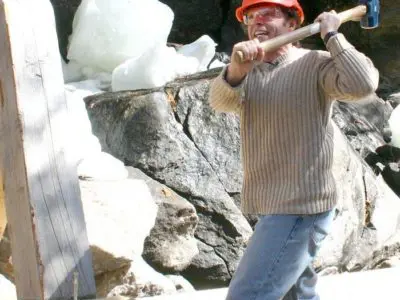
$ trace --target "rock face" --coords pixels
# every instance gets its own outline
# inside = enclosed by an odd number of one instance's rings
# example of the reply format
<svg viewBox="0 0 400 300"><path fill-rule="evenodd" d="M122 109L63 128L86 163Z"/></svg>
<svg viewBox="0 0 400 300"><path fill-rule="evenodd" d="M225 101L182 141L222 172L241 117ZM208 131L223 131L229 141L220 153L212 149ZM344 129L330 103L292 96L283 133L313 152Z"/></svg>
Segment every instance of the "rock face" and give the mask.
<svg viewBox="0 0 400 300"><path fill-rule="evenodd" d="M376 177L367 164L363 161L336 124L334 135L335 141L333 170L338 189L338 198L337 213L333 226L332 231L321 248L315 263L316 268L320 270L333 266L340 271L356 271L370 267L373 263L375 252L384 254L386 246L392 245L399 241L400 215L400 200L384 181L381 176Z"/></svg>
<svg viewBox="0 0 400 300"><path fill-rule="evenodd" d="M184 272L188 279L197 280L199 273L206 274L204 280L212 280L216 283L223 284L229 281L252 231L250 226L228 193L233 190L238 191L240 187L229 185L225 188L223 178L219 174L226 177L223 170L218 172L214 170L216 157L226 162L231 159L223 156L223 150L216 147L211 148L220 154L213 155L201 152L207 147L198 144L187 135L187 124L191 117L190 111L194 111L195 98L186 100L192 103L185 109L185 101L176 101L186 93L200 98L199 111L209 109L205 102L208 94L208 80L198 82L195 80L190 93L178 85L152 91L111 93L104 94L99 98L86 98L88 111L94 127L94 132L108 151L129 165L140 169L149 176L170 188L194 205L199 219L195 234L200 252ZM195 123L196 127L189 126L192 131L205 126ZM229 163L226 168L238 168ZM204 136L201 141L208 140ZM228 135L235 136L236 132Z"/></svg>
<svg viewBox="0 0 400 300"><path fill-rule="evenodd" d="M400 148L395 147L391 145L386 144L377 148L374 152L370 153L366 158L367 163L372 167L376 174L380 174L396 194L400 197Z"/></svg>
<svg viewBox="0 0 400 300"><path fill-rule="evenodd" d="M198 218L194 206L167 187L152 179L139 170L128 166L129 173L129 177L144 180L149 187L154 200L158 206L158 212L154 227L151 230L149 236L145 239L143 256L147 262L156 268L165 272L175 272L184 270L199 252L194 234L198 222Z"/></svg>
<svg viewBox="0 0 400 300"><path fill-rule="evenodd" d="M388 120L393 109L389 103L374 95L368 97L355 102L336 102L333 107L332 118L347 138L353 148L364 158L370 153L375 151L375 149L385 143L383 136L388 126Z"/></svg>
<svg viewBox="0 0 400 300"><path fill-rule="evenodd" d="M100 251L94 250L94 261L99 263L94 265L95 274L99 274L107 271L111 271L122 267L134 257L142 255L144 241L151 229L154 225L158 209L153 199L147 186L142 180L127 179L120 181L86 181L80 180L81 195L87 228L90 246ZM106 258L107 253L113 256L121 258L121 264L113 265L116 261L112 258L109 262ZM97 253L104 257L101 259L96 259Z"/></svg>
<svg viewBox="0 0 400 300"><path fill-rule="evenodd" d="M147 175L163 184L193 204L200 219L194 234L198 242L199 255L194 256L189 266L180 272L198 287L226 285L233 273L251 232L249 224L234 203L240 195L241 185L239 132L239 119L231 114L217 114L209 109L207 102L209 82L216 76L217 71L197 75L171 83L160 89L144 91L109 93L89 97L85 99L94 132L104 148L127 164L140 169ZM333 230L324 249L315 264L320 271L332 267L340 270L356 270L370 267L373 259L384 252L385 247L396 245L400 238L396 234L400 226L400 200L386 184L381 176L377 177L363 159L385 143L381 133L387 125L385 121L391 110L380 97L372 96L355 103L335 102L333 118L335 125L335 175L339 191L338 212Z"/></svg>

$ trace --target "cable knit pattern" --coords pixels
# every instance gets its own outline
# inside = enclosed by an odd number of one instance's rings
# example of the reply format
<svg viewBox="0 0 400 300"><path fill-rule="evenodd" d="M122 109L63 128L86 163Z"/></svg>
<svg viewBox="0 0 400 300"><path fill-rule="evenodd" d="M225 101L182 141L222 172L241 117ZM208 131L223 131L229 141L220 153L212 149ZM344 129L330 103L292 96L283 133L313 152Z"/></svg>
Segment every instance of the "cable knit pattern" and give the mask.
<svg viewBox="0 0 400 300"><path fill-rule="evenodd" d="M328 51L314 51L298 48L294 48L271 63L263 63L255 66L238 86L232 87L225 80L226 66L211 85L209 100L211 107L220 112L237 112L241 117L241 150L244 175L242 191L242 209L243 213L266 214L311 214L327 211L336 205L336 187L332 172L333 150L333 128L331 122L331 105L333 100L355 100L370 94L378 88L379 73L368 58L353 47L342 34L338 34L328 40L327 47Z"/></svg>

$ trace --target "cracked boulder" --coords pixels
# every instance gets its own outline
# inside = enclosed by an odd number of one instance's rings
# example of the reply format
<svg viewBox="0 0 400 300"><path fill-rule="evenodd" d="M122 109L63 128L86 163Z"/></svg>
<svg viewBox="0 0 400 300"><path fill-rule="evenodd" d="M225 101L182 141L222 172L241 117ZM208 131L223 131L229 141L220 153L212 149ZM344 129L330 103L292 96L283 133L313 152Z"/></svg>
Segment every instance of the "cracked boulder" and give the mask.
<svg viewBox="0 0 400 300"><path fill-rule="evenodd" d="M336 208L336 215L331 232L323 243L317 258L314 263L315 267L319 270L328 269L333 267L340 271L356 271L370 268L377 257L387 259L390 254L386 251L386 247L397 247L400 240L400 199L385 182L381 176L376 176L368 165L351 145L344 134L334 122L334 162L333 169L338 191L338 204Z"/></svg>
<svg viewBox="0 0 400 300"><path fill-rule="evenodd" d="M222 115L214 113L206 102L208 97L208 82L204 81L192 86L184 86L180 88L177 96L178 102L176 106L176 114L180 123L184 125L184 129L186 133L193 141L199 150L209 163L228 193L240 193L241 189L243 172L238 163L240 160L240 147L239 120L236 114L224 114Z"/></svg>
<svg viewBox="0 0 400 300"><path fill-rule="evenodd" d="M378 147L385 144L384 135L386 129L389 127L388 120L393 110L390 104L377 96L376 94L373 94L357 101L352 101L348 102L344 101L336 101L333 106L332 118L349 141L353 149L354 149L364 158L374 151Z"/></svg>
<svg viewBox="0 0 400 300"><path fill-rule="evenodd" d="M169 294L177 294L177 289L175 283L170 279L153 269L139 256L133 258L129 265L111 272L97 276L96 280L97 294L99 297L110 298L119 298L118 296L130 297L128 299L134 299Z"/></svg>
<svg viewBox="0 0 400 300"><path fill-rule="evenodd" d="M94 134L98 137L104 149L130 166L138 168L151 178L163 184L190 202L195 208L199 219L195 234L196 238L201 245L206 245L209 251L200 251L189 267L184 270L185 277L193 283L200 279L205 282L217 282L222 285L229 281L237 265L252 231L251 227L232 199L229 194L233 187L224 187L224 180L213 161L208 159L207 154L201 150L205 146L196 144L196 140L187 133L187 125L179 122L185 119L178 116L177 107L179 103L177 95L181 86L188 83L188 81L174 83L164 88L145 91L133 91L113 93L106 93L85 99ZM191 79L192 86L203 83L207 84L202 90L205 97L208 90L208 79ZM204 277L199 278L198 272L189 272L194 269L200 270ZM226 152L226 156L233 156L232 152ZM216 268L221 271L217 274L213 273ZM227 157L222 161L230 161ZM205 98L201 99L205 105Z"/></svg>
<svg viewBox="0 0 400 300"><path fill-rule="evenodd" d="M143 251L144 240L148 235L151 229L154 225L158 209L145 182L138 179L126 179L117 181L89 180L81 180L79 181L89 241L93 257L93 265L95 276L115 270L128 265L134 256L140 256Z"/></svg>
<svg viewBox="0 0 400 300"><path fill-rule="evenodd" d="M158 212L154 227L151 230L149 236L145 239L144 246L144 250L142 255L149 264L159 271L175 273L184 269L190 264L192 260L199 252L194 234L198 222L198 218L194 206L186 200L164 185L152 179L136 168L127 167L129 174L129 178L143 180L149 188L152 196L158 206Z"/></svg>
<svg viewBox="0 0 400 300"><path fill-rule="evenodd" d="M195 232L199 253L181 273L197 287L212 287L226 285L233 274L251 233L251 227L232 200L238 200L241 188L241 170L239 136L239 122L236 115L212 112L207 103L209 83L217 75L217 71L201 73L174 81L159 89L143 91L130 91L90 96L85 98L94 133L109 152L129 165L139 168L151 178L163 184L193 204L200 219ZM363 154L384 142L381 133L385 126L386 106L378 99L373 98L357 103L336 103L333 118L335 126L335 161L334 174L338 185L339 201L333 229L314 264L320 270L332 267L341 270L353 270L367 268L373 257L377 257L387 247L398 241L396 234L400 228L400 200L388 187L381 176L376 176L363 159ZM384 119L370 118L373 114L379 114Z"/></svg>
<svg viewBox="0 0 400 300"><path fill-rule="evenodd" d="M386 144L376 148L375 152L369 154L366 158L367 163L372 167L376 174L381 174L383 178L396 194L400 197L400 148L393 146L389 144Z"/></svg>

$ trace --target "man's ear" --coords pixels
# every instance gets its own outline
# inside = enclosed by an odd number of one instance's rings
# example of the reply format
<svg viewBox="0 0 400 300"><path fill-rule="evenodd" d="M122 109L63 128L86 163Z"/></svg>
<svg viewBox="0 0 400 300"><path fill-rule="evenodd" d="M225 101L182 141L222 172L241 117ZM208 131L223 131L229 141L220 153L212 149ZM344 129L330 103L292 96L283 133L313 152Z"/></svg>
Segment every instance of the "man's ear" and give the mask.
<svg viewBox="0 0 400 300"><path fill-rule="evenodd" d="M293 30L297 29L297 21L293 19L290 19L289 22L289 28L291 28Z"/></svg>

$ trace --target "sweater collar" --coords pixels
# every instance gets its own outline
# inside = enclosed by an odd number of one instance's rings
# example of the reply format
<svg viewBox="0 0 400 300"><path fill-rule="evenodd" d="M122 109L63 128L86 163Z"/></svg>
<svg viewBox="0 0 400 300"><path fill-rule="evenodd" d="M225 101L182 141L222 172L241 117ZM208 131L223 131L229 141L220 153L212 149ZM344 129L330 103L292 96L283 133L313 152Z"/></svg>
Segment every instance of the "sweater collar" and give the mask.
<svg viewBox="0 0 400 300"><path fill-rule="evenodd" d="M294 60L300 55L301 55L301 51L300 48L294 47L293 46L290 50L276 58L271 62L262 62L255 65L259 68L268 70L272 70L288 63Z"/></svg>
<svg viewBox="0 0 400 300"><path fill-rule="evenodd" d="M277 66L282 64L283 63L290 61L291 56L292 57L295 50L295 48L293 47L288 50L288 51L274 59L272 62L266 63L273 66Z"/></svg>

